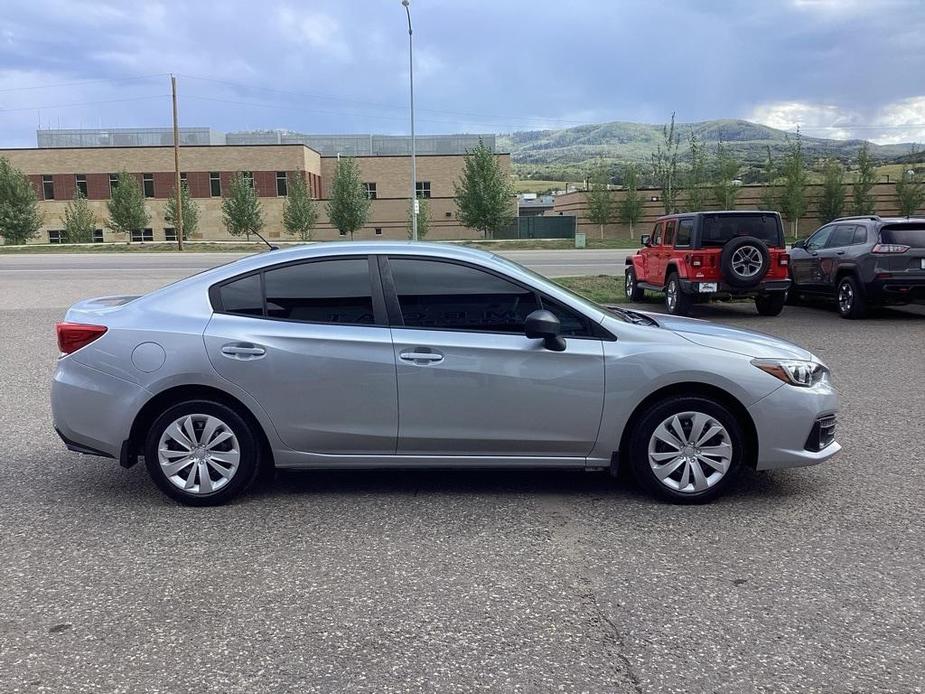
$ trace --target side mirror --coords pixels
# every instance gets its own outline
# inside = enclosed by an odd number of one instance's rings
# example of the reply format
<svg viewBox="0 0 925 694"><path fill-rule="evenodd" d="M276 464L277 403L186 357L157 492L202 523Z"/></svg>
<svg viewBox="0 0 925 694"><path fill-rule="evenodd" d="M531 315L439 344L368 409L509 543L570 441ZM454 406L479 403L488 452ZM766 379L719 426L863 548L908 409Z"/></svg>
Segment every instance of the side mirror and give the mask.
<svg viewBox="0 0 925 694"><path fill-rule="evenodd" d="M796 248L805 249L806 247L806 239L801 239L796 241L792 244L792 248Z"/></svg>
<svg viewBox="0 0 925 694"><path fill-rule="evenodd" d="M644 234L640 236L640 240L641 244L642 245L646 247L649 247L650 245L651 236L648 234Z"/></svg>
<svg viewBox="0 0 925 694"><path fill-rule="evenodd" d="M564 351L566 347L565 340L559 334L561 329L560 322L554 314L547 310L538 310L531 313L526 317L524 325L526 337L533 339L543 339L545 348L552 351Z"/></svg>

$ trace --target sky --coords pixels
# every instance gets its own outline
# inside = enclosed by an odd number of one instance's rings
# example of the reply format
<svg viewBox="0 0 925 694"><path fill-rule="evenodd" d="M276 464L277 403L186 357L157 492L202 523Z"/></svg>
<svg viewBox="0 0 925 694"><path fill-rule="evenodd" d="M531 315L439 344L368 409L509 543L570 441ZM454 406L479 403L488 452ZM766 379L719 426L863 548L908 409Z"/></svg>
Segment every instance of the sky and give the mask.
<svg viewBox="0 0 925 694"><path fill-rule="evenodd" d="M674 111L682 123L721 118L742 118L814 136L867 139L880 143L925 142L925 0L410 0L414 26L416 122L418 133L501 133L613 121L664 122ZM220 131L281 128L310 133L408 133L408 25L400 0L221 0L143 0L0 0L0 147L34 147L36 128L167 127L171 124L168 72L177 74L181 126L209 126Z"/></svg>

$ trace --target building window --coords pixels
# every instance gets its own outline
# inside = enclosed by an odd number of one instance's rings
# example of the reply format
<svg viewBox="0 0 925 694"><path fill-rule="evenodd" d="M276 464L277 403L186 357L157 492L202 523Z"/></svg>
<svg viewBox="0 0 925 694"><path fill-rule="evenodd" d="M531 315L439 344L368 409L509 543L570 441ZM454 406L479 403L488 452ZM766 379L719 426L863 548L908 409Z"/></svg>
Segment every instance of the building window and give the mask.
<svg viewBox="0 0 925 694"><path fill-rule="evenodd" d="M164 228L165 241L173 241L173 242L177 241L177 236L176 229L171 227L167 227L169 228Z"/></svg>
<svg viewBox="0 0 925 694"><path fill-rule="evenodd" d="M118 184L118 174L114 173L109 173L109 181L110 195L111 197Z"/></svg>
<svg viewBox="0 0 925 694"><path fill-rule="evenodd" d="M65 242L65 232L62 230L48 230L49 244L61 244Z"/></svg>
<svg viewBox="0 0 925 694"><path fill-rule="evenodd" d="M54 186L53 177L50 175L42 175L43 191L43 198L46 200L52 200L55 198L54 191Z"/></svg>
<svg viewBox="0 0 925 694"><path fill-rule="evenodd" d="M210 172L209 176L210 178L210 193L211 197L221 197L222 193L221 186L221 181L219 172Z"/></svg>
<svg viewBox="0 0 925 694"><path fill-rule="evenodd" d="M339 230L339 236L346 236L346 231L342 230Z"/></svg>
<svg viewBox="0 0 925 694"><path fill-rule="evenodd" d="M92 243L104 243L103 229L95 229L93 232Z"/></svg>
<svg viewBox="0 0 925 694"><path fill-rule="evenodd" d="M84 174L75 174L76 184L76 188L83 197L88 197L88 191L86 175Z"/></svg>
<svg viewBox="0 0 925 694"><path fill-rule="evenodd" d="M132 242L149 242L153 241L153 229L149 228L144 228L146 229L134 230L131 234L131 238Z"/></svg>
<svg viewBox="0 0 925 694"><path fill-rule="evenodd" d="M424 198L431 198L431 185L430 181L416 181L416 193L417 197Z"/></svg>
<svg viewBox="0 0 925 694"><path fill-rule="evenodd" d="M188 172L181 172L180 176L181 180L181 184L187 183L188 179Z"/></svg>
<svg viewBox="0 0 925 694"><path fill-rule="evenodd" d="M155 196L154 179L153 174L145 173L143 176L143 188L144 196L148 198L152 198Z"/></svg>
<svg viewBox="0 0 925 694"><path fill-rule="evenodd" d="M372 200L377 199L377 184L374 182L365 182L364 184L365 192L367 199Z"/></svg>
<svg viewBox="0 0 925 694"><path fill-rule="evenodd" d="M253 172L249 171L242 172L245 183L249 185L250 188L254 189L254 179Z"/></svg>
<svg viewBox="0 0 925 694"><path fill-rule="evenodd" d="M277 196L284 197L288 195L288 181L287 172L283 171L277 171L276 176Z"/></svg>
<svg viewBox="0 0 925 694"><path fill-rule="evenodd" d="M377 227L373 230L375 231L375 235L382 235L382 229L381 227Z"/></svg>

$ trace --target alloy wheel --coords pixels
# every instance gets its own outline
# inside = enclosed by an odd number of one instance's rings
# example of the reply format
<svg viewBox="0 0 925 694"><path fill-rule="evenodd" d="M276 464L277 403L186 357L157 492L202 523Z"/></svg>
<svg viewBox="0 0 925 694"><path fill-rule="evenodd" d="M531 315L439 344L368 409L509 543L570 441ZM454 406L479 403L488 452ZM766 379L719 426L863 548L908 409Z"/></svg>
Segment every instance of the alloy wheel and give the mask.
<svg viewBox="0 0 925 694"><path fill-rule="evenodd" d="M173 485L187 493L195 495L210 494L219 490L229 483L237 471L240 463L240 449L237 436L227 424L215 416L203 414L188 414L175 420L163 431L158 446L158 461L164 475Z"/></svg>
<svg viewBox="0 0 925 694"><path fill-rule="evenodd" d="M678 301L678 287L675 280L671 280L668 285L666 292L666 305L669 312L674 312Z"/></svg>
<svg viewBox="0 0 925 694"><path fill-rule="evenodd" d="M662 485L674 491L684 493L699 493L714 486L726 475L732 461L733 449L729 432L716 418L701 412L687 411L671 415L656 427L650 438L648 446L648 460L651 470Z"/></svg>
<svg viewBox="0 0 925 694"><path fill-rule="evenodd" d="M732 256L731 263L733 271L739 276L743 278L751 278L758 274L762 269L764 262L760 250L754 246L746 245L735 250Z"/></svg>
<svg viewBox="0 0 925 694"><path fill-rule="evenodd" d="M854 291L849 281L845 280L839 285L837 298L839 309L843 315L851 312L854 304Z"/></svg>
<svg viewBox="0 0 925 694"><path fill-rule="evenodd" d="M630 271L625 274L625 295L631 298L635 287L635 283L633 275Z"/></svg>

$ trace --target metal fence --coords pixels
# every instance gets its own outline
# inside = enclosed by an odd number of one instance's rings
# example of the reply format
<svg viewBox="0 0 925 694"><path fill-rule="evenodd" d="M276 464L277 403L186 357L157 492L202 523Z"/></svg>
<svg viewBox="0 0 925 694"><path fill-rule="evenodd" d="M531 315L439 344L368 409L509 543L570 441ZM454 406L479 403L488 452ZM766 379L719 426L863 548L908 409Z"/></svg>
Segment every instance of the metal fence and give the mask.
<svg viewBox="0 0 925 694"><path fill-rule="evenodd" d="M113 129L85 129L37 130L37 146L43 148L123 147L152 146L173 146L173 128L115 128ZM225 144L225 135L209 128L191 128L179 129L180 145L204 145Z"/></svg>
<svg viewBox="0 0 925 694"><path fill-rule="evenodd" d="M523 216L517 217L514 223L507 228L497 231L492 238L497 239L571 239L575 236L577 225L577 217L573 216L563 215L561 216Z"/></svg>

